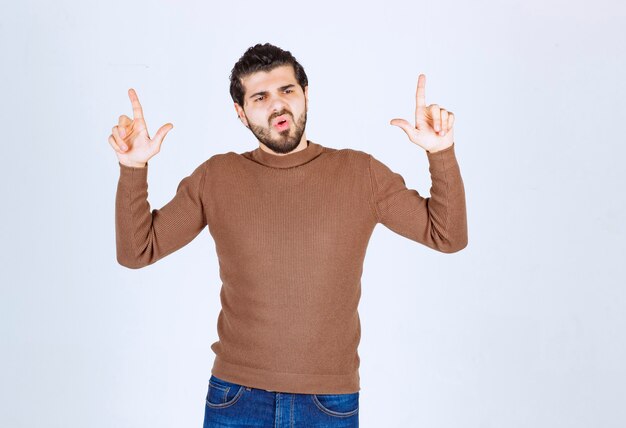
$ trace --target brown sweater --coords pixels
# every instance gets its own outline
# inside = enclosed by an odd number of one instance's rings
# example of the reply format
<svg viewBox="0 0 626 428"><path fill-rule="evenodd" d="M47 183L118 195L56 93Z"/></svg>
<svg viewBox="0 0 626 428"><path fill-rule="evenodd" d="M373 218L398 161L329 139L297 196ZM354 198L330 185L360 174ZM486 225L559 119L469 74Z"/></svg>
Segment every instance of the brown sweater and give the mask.
<svg viewBox="0 0 626 428"><path fill-rule="evenodd" d="M216 355L212 371L214 375L229 381L270 391L305 393L349 393L360 391L358 344L360 340L360 321L357 309L361 294L361 276L367 245L374 228L379 223L407 238L444 253L458 252L468 244L464 187L453 146L435 153L427 152L432 183L428 199L405 186L404 178L364 151L324 147L309 140L304 150L283 156L272 155L258 148L244 153L229 152L212 156L181 181L173 198L160 209L151 210L148 200L147 168L138 168L121 165L116 198L116 238L118 263L129 268L140 268L151 264L186 245L207 226L216 246L222 283L220 296L222 308L217 321L218 341L210 346Z"/></svg>

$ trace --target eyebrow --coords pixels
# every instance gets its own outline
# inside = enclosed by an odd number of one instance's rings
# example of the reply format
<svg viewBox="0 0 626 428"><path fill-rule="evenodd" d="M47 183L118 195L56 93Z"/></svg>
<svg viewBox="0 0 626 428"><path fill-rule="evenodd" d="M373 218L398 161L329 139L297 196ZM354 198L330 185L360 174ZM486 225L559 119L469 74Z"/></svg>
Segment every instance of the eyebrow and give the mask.
<svg viewBox="0 0 626 428"><path fill-rule="evenodd" d="M265 95L269 92L265 91L259 91L261 92L257 92L249 96L248 98L252 98L258 95ZM283 90L296 86L293 84L288 84L277 89L281 90Z"/></svg>

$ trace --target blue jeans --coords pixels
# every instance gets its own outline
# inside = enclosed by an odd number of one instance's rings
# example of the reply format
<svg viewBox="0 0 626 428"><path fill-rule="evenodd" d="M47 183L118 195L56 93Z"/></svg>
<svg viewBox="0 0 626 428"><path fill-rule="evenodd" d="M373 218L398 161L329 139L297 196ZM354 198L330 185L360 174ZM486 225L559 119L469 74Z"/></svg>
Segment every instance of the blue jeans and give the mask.
<svg viewBox="0 0 626 428"><path fill-rule="evenodd" d="M211 374L206 399L204 422L203 428L225 427L238 428L250 427L279 428L358 428L359 392L343 394L309 394L274 392L250 387L226 381Z"/></svg>

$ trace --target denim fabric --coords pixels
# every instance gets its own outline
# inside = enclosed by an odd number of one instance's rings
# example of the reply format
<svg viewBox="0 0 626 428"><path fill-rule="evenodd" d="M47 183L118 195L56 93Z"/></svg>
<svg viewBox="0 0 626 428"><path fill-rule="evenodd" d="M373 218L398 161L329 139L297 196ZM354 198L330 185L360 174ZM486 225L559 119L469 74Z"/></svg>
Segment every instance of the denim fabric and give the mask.
<svg viewBox="0 0 626 428"><path fill-rule="evenodd" d="M254 388L226 381L211 374L206 399L204 422L203 428L229 427L234 428L254 427L275 428L358 428L359 392L344 394L305 394L277 392Z"/></svg>

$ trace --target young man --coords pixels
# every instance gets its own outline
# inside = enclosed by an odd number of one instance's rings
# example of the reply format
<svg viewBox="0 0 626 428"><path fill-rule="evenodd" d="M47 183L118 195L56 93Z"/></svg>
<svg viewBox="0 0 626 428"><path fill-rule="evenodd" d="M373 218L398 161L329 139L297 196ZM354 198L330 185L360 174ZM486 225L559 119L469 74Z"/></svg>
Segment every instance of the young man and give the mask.
<svg viewBox="0 0 626 428"><path fill-rule="evenodd" d="M145 125L141 106L134 90L129 90L134 119L122 115L108 139L119 160L120 172L116 201L117 262L132 269L147 266L183 247L207 227L215 242L220 266L222 308L217 325L219 340L210 346L216 355L206 399L205 426L253 419L260 426L296 426L358 426L360 320L357 308L361 293L360 281L367 244L375 226L380 223L397 233L440 252L455 253L468 245L464 186L454 151L453 132L454 114L434 104L425 105L425 75L419 75L416 95L415 126L400 118L389 122L403 129L411 142L427 151L432 181L431 197L425 198L405 186L405 180L371 155L359 150L328 148L305 138L309 82L303 68L289 52L269 44L250 47L232 69L230 91L239 120L256 136L260 147L243 153L230 152L211 156L180 182L174 198L160 209L151 210L147 198L147 161L157 153L172 124L163 125L151 140Z"/></svg>

